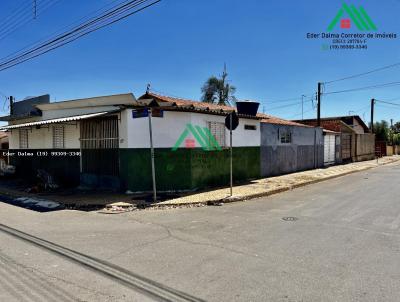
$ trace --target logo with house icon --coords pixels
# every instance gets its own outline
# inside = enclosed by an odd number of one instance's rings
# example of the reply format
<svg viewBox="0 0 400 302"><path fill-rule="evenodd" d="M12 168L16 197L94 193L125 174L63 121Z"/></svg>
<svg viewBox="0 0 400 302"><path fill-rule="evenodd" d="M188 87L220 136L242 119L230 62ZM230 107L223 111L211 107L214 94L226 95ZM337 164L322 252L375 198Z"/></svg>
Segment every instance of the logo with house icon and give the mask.
<svg viewBox="0 0 400 302"><path fill-rule="evenodd" d="M349 29L354 27L361 31L374 31L378 29L364 8L360 5L357 9L354 5L349 5L344 2L342 6L339 10L334 18L329 25L327 29L328 33L338 26L342 29Z"/></svg>
<svg viewBox="0 0 400 302"><path fill-rule="evenodd" d="M215 150L219 151L223 149L221 147L218 143L215 137L207 127L202 127L197 125L187 124L186 127L176 142L171 151L176 151L183 143L185 148L196 148L196 141L200 145L203 150L207 151L211 151Z"/></svg>

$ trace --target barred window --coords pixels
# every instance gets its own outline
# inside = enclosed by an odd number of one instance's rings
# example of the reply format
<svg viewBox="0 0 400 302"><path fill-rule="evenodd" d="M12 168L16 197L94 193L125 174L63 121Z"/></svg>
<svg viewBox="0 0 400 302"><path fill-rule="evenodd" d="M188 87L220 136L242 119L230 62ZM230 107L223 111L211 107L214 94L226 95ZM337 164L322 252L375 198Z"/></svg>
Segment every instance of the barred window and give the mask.
<svg viewBox="0 0 400 302"><path fill-rule="evenodd" d="M29 147L28 144L28 130L26 129L19 129L19 148L22 149L27 149Z"/></svg>
<svg viewBox="0 0 400 302"><path fill-rule="evenodd" d="M291 143L292 141L292 135L290 131L288 130L281 130L280 133L280 139L281 143Z"/></svg>
<svg viewBox="0 0 400 302"><path fill-rule="evenodd" d="M62 125L54 125L53 128L53 148L58 149L63 149L64 147L64 126Z"/></svg>
<svg viewBox="0 0 400 302"><path fill-rule="evenodd" d="M216 122L207 122L207 126L211 133L215 138L220 147L224 147L226 146L225 131L225 125L224 123Z"/></svg>
<svg viewBox="0 0 400 302"><path fill-rule="evenodd" d="M257 130L256 125L249 125L245 124L244 127L245 130L256 130L256 128Z"/></svg>

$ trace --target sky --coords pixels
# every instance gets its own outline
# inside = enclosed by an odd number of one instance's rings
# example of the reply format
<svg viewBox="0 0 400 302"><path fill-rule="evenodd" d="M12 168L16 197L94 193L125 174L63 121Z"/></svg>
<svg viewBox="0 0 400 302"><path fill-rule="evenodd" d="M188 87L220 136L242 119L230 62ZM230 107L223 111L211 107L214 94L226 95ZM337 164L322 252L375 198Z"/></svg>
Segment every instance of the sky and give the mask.
<svg viewBox="0 0 400 302"><path fill-rule="evenodd" d="M331 40L307 39L307 33L326 33L328 26L342 7L342 1L328 0L278 1L266 0L164 0L137 14L44 55L7 70L0 71L0 109L3 115L7 114L7 104L3 105L6 96L12 95L17 99L49 93L52 102L80 98L131 92L137 97L144 93L149 82L154 91L162 94L197 100L201 99L201 87L210 75L221 75L226 62L229 82L237 88L235 96L239 98L260 101L260 111L287 119L301 119L301 96L304 95L304 118L314 118L316 114L311 97L315 94L318 82L326 82L400 62L400 24L398 20L400 0L370 0L346 2L365 9L377 28L376 33L395 33L399 36L394 39L372 39L367 42L367 49L334 50L322 50L322 44L330 44ZM48 0L37 0L38 7L36 19L30 12L20 18L25 24L4 37L5 21L16 10L33 0L2 0L0 7L0 58L48 37L93 11L116 0L59 0L43 11ZM400 103L400 85L376 89L333 94L331 92L400 81L400 66L355 78L324 85L321 106L322 117L353 114L358 114L368 123L370 116L370 98ZM375 120L400 121L400 106L377 103ZM351 29L341 29L340 24L334 28L334 33L363 33L352 24Z"/></svg>

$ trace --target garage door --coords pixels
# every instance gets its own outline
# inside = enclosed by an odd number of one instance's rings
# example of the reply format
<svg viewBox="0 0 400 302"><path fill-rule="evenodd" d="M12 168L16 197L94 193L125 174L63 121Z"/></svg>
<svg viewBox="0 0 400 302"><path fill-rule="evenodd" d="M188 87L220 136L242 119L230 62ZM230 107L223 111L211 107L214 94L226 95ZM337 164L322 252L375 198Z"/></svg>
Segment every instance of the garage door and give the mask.
<svg viewBox="0 0 400 302"><path fill-rule="evenodd" d="M328 134L324 136L324 165L330 165L335 163L335 135L330 135Z"/></svg>

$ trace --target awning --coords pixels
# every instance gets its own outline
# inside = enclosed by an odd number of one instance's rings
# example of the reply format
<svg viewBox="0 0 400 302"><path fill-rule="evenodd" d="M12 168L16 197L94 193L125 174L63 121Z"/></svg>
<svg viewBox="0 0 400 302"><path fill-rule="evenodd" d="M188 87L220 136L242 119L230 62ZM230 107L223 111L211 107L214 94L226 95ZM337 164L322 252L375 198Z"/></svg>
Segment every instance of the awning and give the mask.
<svg viewBox="0 0 400 302"><path fill-rule="evenodd" d="M114 111L101 112L82 115L78 115L74 116L60 118L47 120L43 120L34 122L12 125L1 127L0 126L0 130L8 130L26 127L30 127L33 126L50 124L61 123L65 122L81 120L101 116L112 113L118 112L121 110L112 110Z"/></svg>

